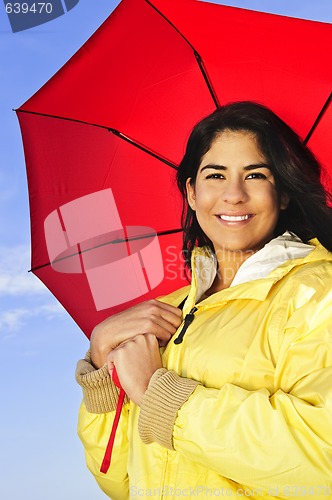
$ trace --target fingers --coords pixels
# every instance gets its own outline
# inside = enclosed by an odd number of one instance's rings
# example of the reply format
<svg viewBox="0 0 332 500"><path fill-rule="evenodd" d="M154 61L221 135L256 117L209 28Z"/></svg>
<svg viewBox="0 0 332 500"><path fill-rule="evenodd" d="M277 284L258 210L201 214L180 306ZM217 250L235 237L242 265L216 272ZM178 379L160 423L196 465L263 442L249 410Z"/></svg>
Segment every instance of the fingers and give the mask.
<svg viewBox="0 0 332 500"><path fill-rule="evenodd" d="M182 319L182 311L175 307L168 304L163 303L157 300L152 300L145 303L144 310L144 315L147 322L146 327L146 333L156 333L152 330L156 325L160 327L159 333L163 334L163 330L171 335L173 335L178 327L180 326Z"/></svg>
<svg viewBox="0 0 332 500"><path fill-rule="evenodd" d="M115 366L121 385L131 400L135 403L139 405L143 395L147 388L151 377L156 370L162 366L157 339L153 334L143 334L129 339L121 344L107 356L108 368L111 374Z"/></svg>
<svg viewBox="0 0 332 500"><path fill-rule="evenodd" d="M182 315L182 311L175 307L171 305L161 302L157 300L150 300L139 305L137 312L139 315L140 313L146 318L152 318L156 320L161 319L161 318L171 325L175 328L177 328L181 322Z"/></svg>
<svg viewBox="0 0 332 500"><path fill-rule="evenodd" d="M181 320L182 316L182 312L179 308L169 304L162 302L158 300L152 300L151 302L166 313L169 318L170 322L175 321L176 323L180 317Z"/></svg>
<svg viewBox="0 0 332 500"><path fill-rule="evenodd" d="M151 300L139 304L135 306L110 317L95 327L92 333L90 341L92 362L96 368L100 368L106 361L107 354L126 340L141 334L152 334L158 339L161 346L165 346L182 322L182 311L176 307L157 300Z"/></svg>

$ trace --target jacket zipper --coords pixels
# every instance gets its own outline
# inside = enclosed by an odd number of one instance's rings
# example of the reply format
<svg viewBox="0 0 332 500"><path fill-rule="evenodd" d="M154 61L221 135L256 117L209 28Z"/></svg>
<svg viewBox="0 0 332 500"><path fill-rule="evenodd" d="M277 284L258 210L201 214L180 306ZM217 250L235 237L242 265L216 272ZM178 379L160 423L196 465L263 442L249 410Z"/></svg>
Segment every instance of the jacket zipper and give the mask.
<svg viewBox="0 0 332 500"><path fill-rule="evenodd" d="M194 314L197 310L197 307L195 307L191 309L189 313L185 316L184 321L183 327L176 339L174 340L174 344L178 345L178 344L182 343L183 339L184 336L189 326L193 321L195 317Z"/></svg>

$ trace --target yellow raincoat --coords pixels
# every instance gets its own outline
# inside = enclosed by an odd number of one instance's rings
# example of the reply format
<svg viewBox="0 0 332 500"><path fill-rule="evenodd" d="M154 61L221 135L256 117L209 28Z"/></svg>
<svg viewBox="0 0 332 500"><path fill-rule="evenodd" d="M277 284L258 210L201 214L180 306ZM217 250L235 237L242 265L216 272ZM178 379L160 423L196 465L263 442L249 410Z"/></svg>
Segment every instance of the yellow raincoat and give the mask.
<svg viewBox="0 0 332 500"><path fill-rule="evenodd" d="M195 306L193 319L179 344L170 341L162 354L163 368L154 374L140 408L129 402L123 407L110 468L106 476L99 471L111 429L114 413L113 388L106 367L95 371L88 361L82 361L76 377L84 389L86 403L82 403L79 419L79 435L85 449L87 465L106 494L114 500L149 498L155 499L244 497L257 499L298 498L328 500L332 497L332 255L313 239L314 250L305 257L288 260L264 277L236 285L197 302L202 288L199 268L211 258L204 249L197 249L193 257L193 284L164 298L165 302L177 305L188 295L183 311L185 317ZM101 413L94 413L97 399L104 409Z"/></svg>

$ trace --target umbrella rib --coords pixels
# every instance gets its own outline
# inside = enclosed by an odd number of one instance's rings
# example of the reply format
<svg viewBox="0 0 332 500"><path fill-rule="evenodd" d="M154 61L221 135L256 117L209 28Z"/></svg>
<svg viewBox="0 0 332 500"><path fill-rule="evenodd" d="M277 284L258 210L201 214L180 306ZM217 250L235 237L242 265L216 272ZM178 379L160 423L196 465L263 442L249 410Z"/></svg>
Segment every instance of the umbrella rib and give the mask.
<svg viewBox="0 0 332 500"><path fill-rule="evenodd" d="M316 119L314 123L304 140L304 144L307 144L309 141L320 122L324 115L332 100L332 93L330 93L330 94L324 105L321 110Z"/></svg>
<svg viewBox="0 0 332 500"><path fill-rule="evenodd" d="M52 118L59 119L96 127L102 128L110 132L116 136L142 151L151 156L170 167L178 171L178 166L169 160L154 152L138 142L131 138L125 135L121 132L115 129L110 127L81 120L44 113L20 109L13 110L17 112L25 113Z"/></svg>
<svg viewBox="0 0 332 500"><path fill-rule="evenodd" d="M150 233L142 235L132 237L124 238L119 238L111 241L105 242L95 246L83 250L81 249L78 251L69 255L55 259L51 262L48 262L31 268L28 272L34 272L38 270L46 267L53 264L60 262L77 255L82 255L83 253L91 251L110 244L116 244L128 242L157 236L161 236L166 235L182 232L183 231L182 227L177 229L162 231L155 233Z"/></svg>
<svg viewBox="0 0 332 500"><path fill-rule="evenodd" d="M108 131L125 141L139 149L144 152L155 158L176 170L178 170L178 166L149 149L117 130L112 128L108 128Z"/></svg>
<svg viewBox="0 0 332 500"><path fill-rule="evenodd" d="M185 42L189 45L193 52L200 70L216 108L221 107L217 96L214 90L205 67L201 56L190 42L168 18L155 6L153 4L150 0L145 0L145 2L151 6L174 30L182 37Z"/></svg>

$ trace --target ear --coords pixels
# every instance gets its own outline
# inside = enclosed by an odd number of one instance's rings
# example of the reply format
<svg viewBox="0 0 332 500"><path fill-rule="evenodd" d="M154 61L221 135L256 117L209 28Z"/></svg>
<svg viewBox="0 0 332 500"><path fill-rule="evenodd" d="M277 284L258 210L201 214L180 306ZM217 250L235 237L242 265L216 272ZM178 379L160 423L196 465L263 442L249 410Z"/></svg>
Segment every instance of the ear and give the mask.
<svg viewBox="0 0 332 500"><path fill-rule="evenodd" d="M192 210L195 210L196 204L195 190L193 185L190 183L191 179L192 178L188 178L186 181L187 200L187 201L189 205Z"/></svg>
<svg viewBox="0 0 332 500"><path fill-rule="evenodd" d="M289 194L283 193L280 198L280 210L286 210L289 204L290 200Z"/></svg>

